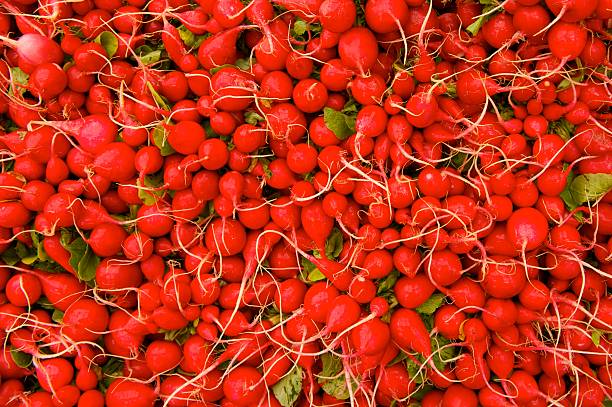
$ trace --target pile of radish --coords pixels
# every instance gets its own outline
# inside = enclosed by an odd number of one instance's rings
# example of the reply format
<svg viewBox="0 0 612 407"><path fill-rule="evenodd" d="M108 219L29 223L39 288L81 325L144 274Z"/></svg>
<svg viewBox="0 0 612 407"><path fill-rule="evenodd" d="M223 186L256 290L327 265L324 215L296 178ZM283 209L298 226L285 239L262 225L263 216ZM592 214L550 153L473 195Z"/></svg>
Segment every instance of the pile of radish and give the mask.
<svg viewBox="0 0 612 407"><path fill-rule="evenodd" d="M0 0L0 339L0 405L9 407L358 406L488 407L603 406L612 398L612 300L607 285L612 283L612 0Z"/></svg>

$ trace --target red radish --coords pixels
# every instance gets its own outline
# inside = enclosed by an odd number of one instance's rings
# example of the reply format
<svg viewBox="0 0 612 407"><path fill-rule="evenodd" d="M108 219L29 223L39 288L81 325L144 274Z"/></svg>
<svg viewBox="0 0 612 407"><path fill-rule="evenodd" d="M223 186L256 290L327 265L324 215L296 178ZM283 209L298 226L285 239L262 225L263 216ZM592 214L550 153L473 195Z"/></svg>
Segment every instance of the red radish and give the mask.
<svg viewBox="0 0 612 407"><path fill-rule="evenodd" d="M68 307L64 314L62 322L64 326L62 333L71 339L77 341L95 341L105 331L108 324L109 316L105 307L90 299L80 299Z"/></svg>
<svg viewBox="0 0 612 407"><path fill-rule="evenodd" d="M40 281L42 287L42 291L45 296L54 307L62 311L66 311L66 309L84 295L85 285L79 282L76 277L65 273L55 273L53 274L35 270L28 270L24 272L30 273L37 277Z"/></svg>
<svg viewBox="0 0 612 407"><path fill-rule="evenodd" d="M101 152L105 146L114 141L117 135L118 129L116 125L106 115L96 114L84 118L71 121L61 122L52 122L48 124L69 134L74 135L82 148L88 152L93 153Z"/></svg>
<svg viewBox="0 0 612 407"><path fill-rule="evenodd" d="M105 258L98 266L96 270L96 284L99 289L104 290L119 290L127 288L134 288L139 286L142 280L142 276L139 265L131 264L124 259L118 258Z"/></svg>
<svg viewBox="0 0 612 407"><path fill-rule="evenodd" d="M289 36L289 28L283 20L275 19L268 24L269 33L259 41L255 48L255 56L257 60L265 70L272 71L285 68L290 50L287 39Z"/></svg>
<svg viewBox="0 0 612 407"><path fill-rule="evenodd" d="M20 37L16 41L3 38L3 41L16 49L20 59L27 64L35 67L44 63L51 63L60 64L63 62L64 56L60 47L56 42L49 38L36 33L26 33Z"/></svg>
<svg viewBox="0 0 612 407"><path fill-rule="evenodd" d="M307 314L316 322L325 322L329 310L333 301L339 294L338 290L332 286L328 286L324 283L320 282L311 286L306 293L304 300L304 307Z"/></svg>
<svg viewBox="0 0 612 407"><path fill-rule="evenodd" d="M246 242L246 233L243 226L235 220L227 219L228 220L215 219L208 227L205 237L207 248L215 253L219 253L224 256L234 255L240 252L243 248Z"/></svg>
<svg viewBox="0 0 612 407"><path fill-rule="evenodd" d="M525 251L533 250L542 244L548 234L548 222L542 213L532 208L520 208L511 215L507 222L507 235L510 242L518 249Z"/></svg>
<svg viewBox="0 0 612 407"><path fill-rule="evenodd" d="M357 12L354 2L347 0L324 0L319 7L318 12L322 27L327 30L337 33L342 33L351 28L356 18Z"/></svg>
<svg viewBox="0 0 612 407"><path fill-rule="evenodd" d="M154 389L142 383L122 378L116 378L110 385L106 392L105 399L107 407L119 407L127 404L141 407L150 406L154 404L156 397Z"/></svg>
<svg viewBox="0 0 612 407"><path fill-rule="evenodd" d="M390 333L388 325L379 319L373 319L357 326L350 331L350 338L352 343L360 354L371 355L380 353L389 345L390 337Z"/></svg>
<svg viewBox="0 0 612 407"><path fill-rule="evenodd" d="M416 93L408 101L406 105L406 118L410 124L416 127L423 128L427 127L432 124L433 124L436 119L438 108L435 98L425 93Z"/></svg>
<svg viewBox="0 0 612 407"><path fill-rule="evenodd" d="M313 240L322 256L325 256L325 243L331 232L333 227L333 219L325 214L323 210L321 201L317 200L302 209L301 214L302 224L306 232Z"/></svg>
<svg viewBox="0 0 612 407"><path fill-rule="evenodd" d="M347 329L357 322L360 312L359 304L353 299L345 295L341 295L334 298L326 318L325 332L339 333Z"/></svg>
<svg viewBox="0 0 612 407"><path fill-rule="evenodd" d="M36 375L43 389L50 391L56 391L65 385L69 384L72 380L74 372L72 365L65 359L61 358L50 359L41 361L36 368Z"/></svg>
<svg viewBox="0 0 612 407"><path fill-rule="evenodd" d="M581 54L586 44L588 33L584 28L576 24L562 22L558 22L553 25L548 33L547 40L552 54L558 58L568 60L573 60Z"/></svg>
<svg viewBox="0 0 612 407"><path fill-rule="evenodd" d="M341 35L338 46L339 54L343 64L350 69L353 69L365 73L373 66L376 61L378 47L374 36L371 31L361 27L356 27L345 32Z"/></svg>
<svg viewBox="0 0 612 407"><path fill-rule="evenodd" d="M198 50L198 59L200 63L204 68L209 69L227 64L233 63L236 58L236 42L243 28L239 26L230 29L222 31L206 39L200 46Z"/></svg>
<svg viewBox="0 0 612 407"><path fill-rule="evenodd" d="M28 223L31 218L31 214L24 206L21 202L0 202L0 227L11 228L16 227L23 226Z"/></svg>
<svg viewBox="0 0 612 407"><path fill-rule="evenodd" d="M395 0L375 0L366 3L365 13L366 21L369 27L374 31L381 34L393 32L399 28L401 30L403 26L407 23L408 17L408 7L403 1Z"/></svg>
<svg viewBox="0 0 612 407"><path fill-rule="evenodd" d="M70 263L70 253L62 246L61 242L61 238L59 234L44 237L43 242L43 246L47 254L56 262L62 266L65 270L69 272L75 276L77 276L76 272Z"/></svg>
<svg viewBox="0 0 612 407"><path fill-rule="evenodd" d="M572 22L578 22L590 16L597 8L597 3L593 3L588 1L580 0L563 1L557 0L546 0L546 5L555 15L559 15L563 21Z"/></svg>
<svg viewBox="0 0 612 407"><path fill-rule="evenodd" d="M419 314L411 310L401 308L394 312L391 317L390 327L392 339L402 348L411 349L422 354L427 357L431 354L431 345L428 332Z"/></svg>
<svg viewBox="0 0 612 407"><path fill-rule="evenodd" d="M425 302L432 295L435 290L434 286L430 281L426 274L417 274L414 278L403 277L399 279L394 287L395 294L400 304L401 305L406 308L416 308Z"/></svg>
<svg viewBox="0 0 612 407"><path fill-rule="evenodd" d="M241 366L233 369L223 381L223 393L230 401L239 405L247 405L259 402L265 392L264 382L260 381L262 377L260 373L254 368L245 366Z"/></svg>
<svg viewBox="0 0 612 407"><path fill-rule="evenodd" d="M11 304L22 307L31 307L40 298L42 290L40 282L36 277L30 274L16 274L8 280L4 289L6 296Z"/></svg>

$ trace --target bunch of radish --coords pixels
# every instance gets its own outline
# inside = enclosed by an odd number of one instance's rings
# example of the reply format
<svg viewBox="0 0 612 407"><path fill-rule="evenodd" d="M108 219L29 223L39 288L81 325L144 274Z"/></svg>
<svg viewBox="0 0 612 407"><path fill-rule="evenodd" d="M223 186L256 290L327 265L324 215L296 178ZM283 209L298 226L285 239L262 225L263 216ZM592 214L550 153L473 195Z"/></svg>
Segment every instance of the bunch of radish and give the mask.
<svg viewBox="0 0 612 407"><path fill-rule="evenodd" d="M0 405L11 407L135 407L358 406L488 407L603 406L612 400L612 237L612 0L0 0L0 339Z"/></svg>

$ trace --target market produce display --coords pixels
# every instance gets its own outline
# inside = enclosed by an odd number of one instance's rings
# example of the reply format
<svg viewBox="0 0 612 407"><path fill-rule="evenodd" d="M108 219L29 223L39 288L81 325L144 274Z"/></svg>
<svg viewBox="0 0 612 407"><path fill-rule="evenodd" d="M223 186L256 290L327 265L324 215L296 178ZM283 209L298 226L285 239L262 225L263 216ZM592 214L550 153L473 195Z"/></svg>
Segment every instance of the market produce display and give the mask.
<svg viewBox="0 0 612 407"><path fill-rule="evenodd" d="M373 406L473 407L608 406L612 403L612 300L607 285L612 282L612 79L612 0L0 0L0 339L0 407Z"/></svg>

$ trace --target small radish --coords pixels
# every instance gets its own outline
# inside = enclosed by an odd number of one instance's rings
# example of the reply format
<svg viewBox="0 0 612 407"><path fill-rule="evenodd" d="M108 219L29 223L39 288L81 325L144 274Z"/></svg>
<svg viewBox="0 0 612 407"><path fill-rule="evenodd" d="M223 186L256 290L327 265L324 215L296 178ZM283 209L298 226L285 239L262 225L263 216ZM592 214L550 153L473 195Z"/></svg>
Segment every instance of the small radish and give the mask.
<svg viewBox="0 0 612 407"><path fill-rule="evenodd" d="M548 31L547 40L551 53L559 59L568 60L572 60L578 57L582 52L586 45L588 36L587 30L577 24L560 22L558 22Z"/></svg>
<svg viewBox="0 0 612 407"><path fill-rule="evenodd" d="M418 313L409 309L401 308L392 313L390 325L392 339L402 348L409 349L416 351L427 357L431 355L431 344L428 331Z"/></svg>
<svg viewBox="0 0 612 407"><path fill-rule="evenodd" d="M2 37L2 41L15 49L18 54L20 59L27 64L35 67L45 63L49 63L61 65L64 59L64 55L58 43L47 37L39 34L31 33L21 35L17 41Z"/></svg>

